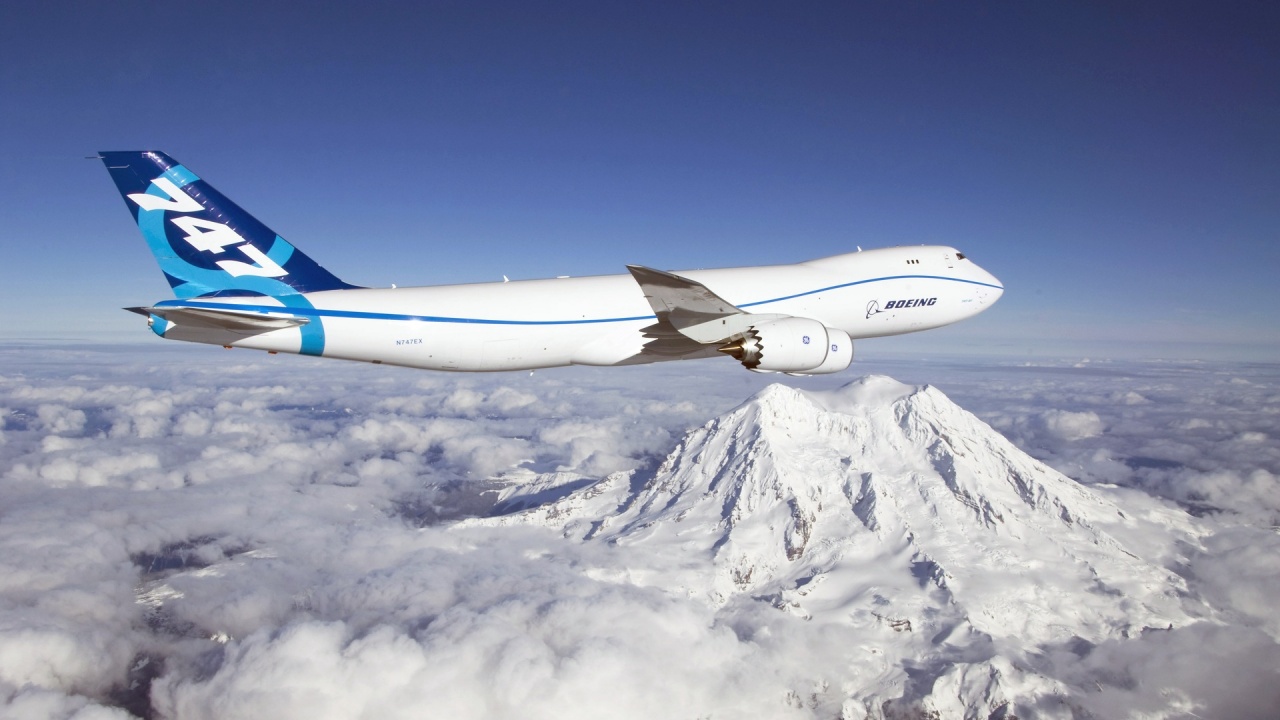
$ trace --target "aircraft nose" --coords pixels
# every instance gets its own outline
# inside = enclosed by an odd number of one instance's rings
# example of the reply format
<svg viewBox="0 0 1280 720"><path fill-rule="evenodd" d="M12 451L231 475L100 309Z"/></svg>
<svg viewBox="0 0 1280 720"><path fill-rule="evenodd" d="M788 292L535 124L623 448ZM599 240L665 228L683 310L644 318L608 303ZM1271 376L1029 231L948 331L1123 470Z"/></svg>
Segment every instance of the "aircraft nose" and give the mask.
<svg viewBox="0 0 1280 720"><path fill-rule="evenodd" d="M1003 295L1004 289L1003 284L993 275L987 271L975 265L974 268L977 272L977 277L973 278L979 283L979 296L981 301L984 306L989 306L994 303Z"/></svg>

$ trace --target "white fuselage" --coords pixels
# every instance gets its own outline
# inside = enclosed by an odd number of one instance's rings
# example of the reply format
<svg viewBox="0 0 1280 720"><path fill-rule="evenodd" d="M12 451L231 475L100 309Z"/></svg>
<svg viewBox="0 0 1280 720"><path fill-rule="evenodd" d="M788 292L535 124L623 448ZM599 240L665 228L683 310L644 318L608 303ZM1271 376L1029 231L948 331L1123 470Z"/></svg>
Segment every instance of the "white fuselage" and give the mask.
<svg viewBox="0 0 1280 720"><path fill-rule="evenodd" d="M218 308L238 307L308 318L307 326L240 335L229 331L189 330L177 325L164 336L176 339L438 370L497 371L542 368L576 364L608 366L717 355L713 347L670 358L643 353L646 340L641 330L655 323L655 314L640 287L630 274L412 288L333 290L302 295L286 309L274 298L242 297L173 301L157 304ZM944 326L975 315L990 306L1004 292L999 280L947 246L913 246L861 251L790 265L682 271L677 274L699 282L743 311L811 318L858 339L909 333Z"/></svg>

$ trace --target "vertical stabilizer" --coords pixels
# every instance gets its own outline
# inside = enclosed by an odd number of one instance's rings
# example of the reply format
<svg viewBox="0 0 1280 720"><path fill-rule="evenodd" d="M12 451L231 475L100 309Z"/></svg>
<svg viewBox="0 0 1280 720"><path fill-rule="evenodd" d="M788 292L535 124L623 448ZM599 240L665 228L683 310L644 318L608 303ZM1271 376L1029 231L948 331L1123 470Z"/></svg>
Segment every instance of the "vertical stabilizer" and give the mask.
<svg viewBox="0 0 1280 720"><path fill-rule="evenodd" d="M355 287L340 280L171 157L159 151L116 151L99 153L160 266L178 298L247 295L283 296Z"/></svg>

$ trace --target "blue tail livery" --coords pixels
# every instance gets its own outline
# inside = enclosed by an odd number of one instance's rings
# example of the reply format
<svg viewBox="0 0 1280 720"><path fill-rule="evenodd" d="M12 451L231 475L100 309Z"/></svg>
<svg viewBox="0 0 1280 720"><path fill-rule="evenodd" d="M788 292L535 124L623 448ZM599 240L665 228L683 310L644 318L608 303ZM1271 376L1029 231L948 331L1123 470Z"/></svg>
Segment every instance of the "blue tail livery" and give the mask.
<svg viewBox="0 0 1280 720"><path fill-rule="evenodd" d="M165 339L427 369L469 372L526 370L574 365L611 366L730 356L751 371L811 375L841 372L852 364L854 340L915 332L958 322L991 307L1005 289L996 278L950 246L913 246L852 252L790 265L709 269L674 273L628 264L629 274L418 287L360 288L341 281L163 152L102 152L100 155L177 296L130 310L146 317L152 331Z"/></svg>
<svg viewBox="0 0 1280 720"><path fill-rule="evenodd" d="M116 151L99 153L177 298L245 296L281 296L356 287L343 282L168 155L155 151Z"/></svg>

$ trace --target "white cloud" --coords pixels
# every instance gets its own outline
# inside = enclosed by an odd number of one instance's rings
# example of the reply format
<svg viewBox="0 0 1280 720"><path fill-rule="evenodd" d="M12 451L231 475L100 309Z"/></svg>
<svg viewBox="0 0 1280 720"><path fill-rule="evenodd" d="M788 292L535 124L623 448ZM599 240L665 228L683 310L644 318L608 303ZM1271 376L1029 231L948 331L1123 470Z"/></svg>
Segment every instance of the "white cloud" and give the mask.
<svg viewBox="0 0 1280 720"><path fill-rule="evenodd" d="M84 411L57 404L42 404L37 407L36 414L45 429L50 433L63 434L77 434L83 431L86 421L86 416Z"/></svg>
<svg viewBox="0 0 1280 720"><path fill-rule="evenodd" d="M1259 628L1280 643L1280 616L1275 611L1276 598L1280 596L1280 537L1271 529L1243 527L1231 527L1222 530L1206 540L1204 550L1192 556L1189 569L1201 590L1220 610L1233 614L1233 620L1242 624Z"/></svg>
<svg viewBox="0 0 1280 720"><path fill-rule="evenodd" d="M641 550L575 545L545 530L457 528L448 518L485 511L489 477L557 469L580 479L643 466L667 451L683 432L728 409L774 378L743 373L734 363L685 363L616 370L582 368L525 375L449 376L291 358L235 360L189 348L179 369L151 356L119 354L70 376L29 363L0 378L0 604L0 714L15 717L125 717L112 703L143 656L164 669L153 687L157 717L421 717L424 711L454 717L829 716L866 711L857 686L906 687L905 659L873 654L851 626L816 626L750 599L717 611L668 589L633 582L646 571ZM1114 482L1195 508L1212 532L1182 560L1193 603L1220 622L1103 645L1084 655L1046 649L1046 678L1103 687L1083 704L1100 717L1184 706L1204 716L1247 717L1274 700L1277 625L1269 604L1279 591L1274 534L1264 528L1280 519L1279 392L1271 370L1089 362L1081 367L952 364L914 359L857 368L937 385L1044 461L1085 482ZM852 379L847 376L786 380L807 388L833 387ZM157 602L138 604L140 589Z"/></svg>
<svg viewBox="0 0 1280 720"><path fill-rule="evenodd" d="M199 410L191 410L183 413L174 423L173 432L178 435L197 437L207 435L212 427L212 422L206 413Z"/></svg>
<svg viewBox="0 0 1280 720"><path fill-rule="evenodd" d="M1119 403L1127 405L1136 405L1145 404L1150 402L1145 396L1133 391L1126 391L1124 392L1118 391L1111 394L1112 399Z"/></svg>
<svg viewBox="0 0 1280 720"><path fill-rule="evenodd" d="M1084 681L1094 683L1099 692L1082 695L1079 703L1099 717L1207 717L1246 720L1269 720L1280 705L1280 646L1269 636L1247 628L1224 626L1207 622L1167 631L1149 631L1133 641L1106 643L1095 648L1082 660L1063 658L1067 673L1085 673ZM1229 662L1205 662L1206 658L1229 658Z"/></svg>
<svg viewBox="0 0 1280 720"><path fill-rule="evenodd" d="M139 482L153 487L168 484L156 481L157 473L148 471L158 471L160 467L159 458L152 452L132 452L103 456L96 448L80 452L72 452L70 456L52 457L39 469L39 477L55 488L75 483L90 486L103 486L123 478L132 478L132 482Z"/></svg>
<svg viewBox="0 0 1280 720"><path fill-rule="evenodd" d="M1061 439L1071 441L1094 437L1102 433L1104 427L1101 418L1094 412L1074 412L1059 410L1049 410L1041 415L1043 421L1048 432Z"/></svg>
<svg viewBox="0 0 1280 720"><path fill-rule="evenodd" d="M495 597L473 578L464 578L470 593L414 633L383 624L356 633L344 622L306 621L273 633L261 632L232 647L217 672L207 682L171 676L156 686L157 705L163 714L196 718L273 716L282 718L419 717L424 708L446 717L521 717L525 718L739 716L743 713L785 717L781 689L735 684L735 674L750 670L742 661L749 648L740 644L729 628L714 628L708 610L649 591L585 583L568 573L558 583L522 582L519 593Z"/></svg>
<svg viewBox="0 0 1280 720"><path fill-rule="evenodd" d="M35 619L15 613L6 618L9 622L0 626L0 680L16 686L54 687L93 693L102 693L117 679L103 669L119 667L131 657L127 643L104 632L93 633L82 627L74 628L52 627L46 625L14 626L16 621Z"/></svg>
<svg viewBox="0 0 1280 720"><path fill-rule="evenodd" d="M28 686L12 692L6 692L0 683L0 698L3 702L1 709L6 720L126 720L135 716L120 708L104 707L83 696L71 695L32 686Z"/></svg>

